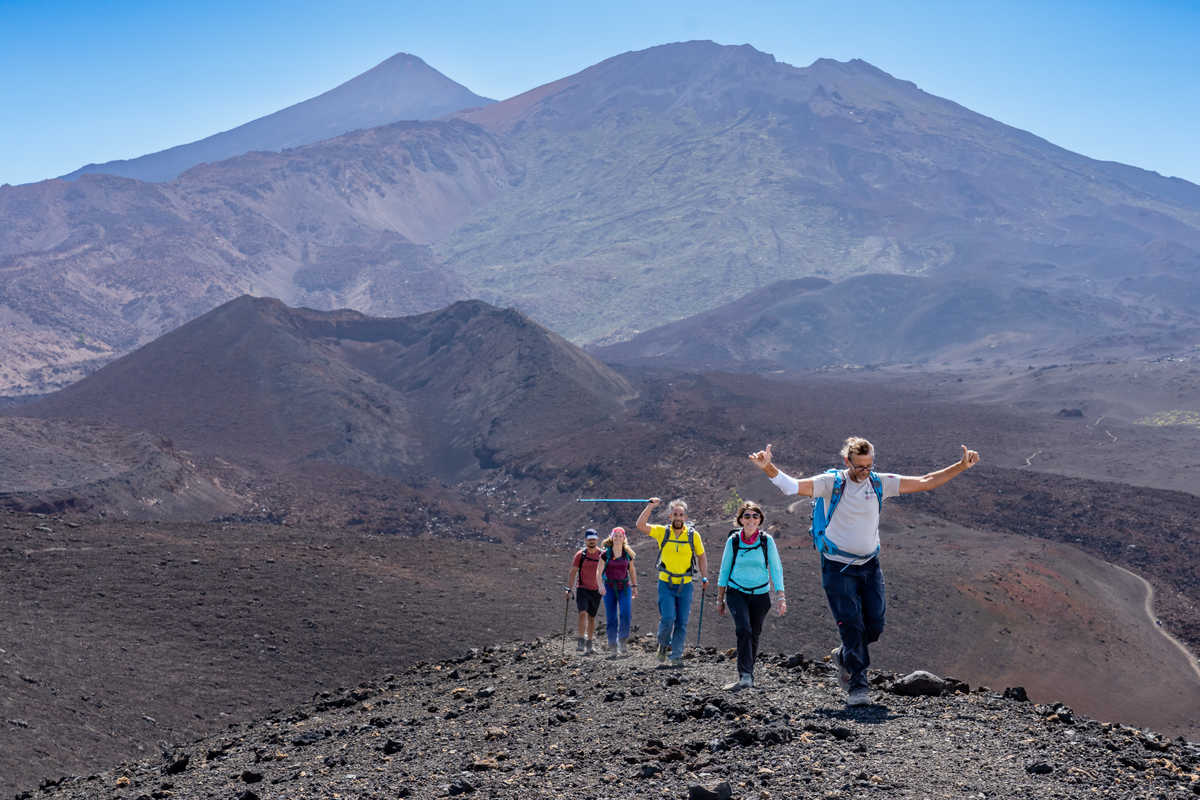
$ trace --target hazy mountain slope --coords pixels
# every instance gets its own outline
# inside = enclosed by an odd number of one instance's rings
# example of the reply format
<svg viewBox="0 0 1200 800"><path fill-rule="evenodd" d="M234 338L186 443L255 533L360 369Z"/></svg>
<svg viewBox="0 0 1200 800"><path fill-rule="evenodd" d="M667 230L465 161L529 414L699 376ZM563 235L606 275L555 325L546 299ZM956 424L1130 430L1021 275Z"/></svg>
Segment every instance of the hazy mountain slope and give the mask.
<svg viewBox="0 0 1200 800"><path fill-rule="evenodd" d="M862 273L889 273L973 282L995 276L1014 284L1095 297L1095 302L1117 298L1136 316L1195 323L1194 313L1160 296L1200 286L1200 187L1130 167L1088 159L931 95L864 62L822 60L798 69L750 48L691 42L624 54L522 96L462 116L502 134L526 168L527 179L437 247L485 299L501 297L576 340L615 340L705 310L782 279L815 276L836 280Z"/></svg>
<svg viewBox="0 0 1200 800"><path fill-rule="evenodd" d="M308 460L325 461L422 480L431 475L449 478L495 466L495 460L526 452L548 438L619 415L634 392L626 380L565 341L515 313L468 301L425 315L393 319L370 318L353 311L327 312L288 308L276 300L241 297L164 336L68 388L19 409L23 415L101 421L154 432L203 452L279 466Z"/></svg>
<svg viewBox="0 0 1200 800"><path fill-rule="evenodd" d="M370 128L406 120L431 120L455 111L490 104L492 100L477 95L430 67L418 57L404 53L398 53L370 70L322 94L232 129L200 140L136 158L88 165L62 177L70 181L84 174L101 173L154 182L169 181L196 164L217 162L253 151L279 151L334 137L354 130Z"/></svg>
<svg viewBox="0 0 1200 800"><path fill-rule="evenodd" d="M1200 187L1122 165L1093 161L926 93L863 62L818 61L798 69L750 48L691 42L626 53L517 97L462 115L473 122L398 123L279 153L256 153L191 170L169 185L95 176L0 189L0 325L0 394L44 393L240 293L271 295L290 303L387 315L424 311L467 296L518 309L576 342L611 343L719 306L779 281L815 277L836 282L869 274L928 279L929 283L865 281L830 293L857 291L870 309L899 301L926 310L904 318L909 328L879 353L834 354L834 359L996 358L994 344L1011 357L1039 361L1172 350L1194 344L1200 324L1200 217ZM965 310L953 350L939 350L947 313Z"/></svg>
<svg viewBox="0 0 1200 800"><path fill-rule="evenodd" d="M1081 293L1066 287L1015 285L1001 278L972 280L883 274L854 276L832 285L815 279L779 281L712 310L649 330L621 343L593 349L598 358L613 362L650 364L665 360L677 368L756 369L809 369L822 367L907 362L960 364L971 359L990 363L1015 361L1021 368L1055 358L1137 357L1149 349L1187 349L1200 335L1200 325L1169 326L1147 308L1132 308L1116 299Z"/></svg>
<svg viewBox="0 0 1200 800"><path fill-rule="evenodd" d="M374 314L412 313L439 307L468 294L462 283L433 260L425 243L444 234L516 176L495 139L478 127L459 122L396 123L278 154L258 153L195 169L173 184L150 184L109 176L86 176L75 182L52 181L0 190L0 292L0 321L7 323L0 344L0 384L7 395L47 392L81 376L97 362L134 348L242 293L269 294L295 304L327 308L352 306Z"/></svg>

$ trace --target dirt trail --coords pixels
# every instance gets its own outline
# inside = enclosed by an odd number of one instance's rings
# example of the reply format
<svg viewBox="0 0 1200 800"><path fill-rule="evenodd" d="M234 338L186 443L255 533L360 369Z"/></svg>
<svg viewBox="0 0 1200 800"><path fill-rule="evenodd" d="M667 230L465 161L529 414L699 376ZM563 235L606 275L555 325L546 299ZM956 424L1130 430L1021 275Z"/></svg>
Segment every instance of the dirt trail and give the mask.
<svg viewBox="0 0 1200 800"><path fill-rule="evenodd" d="M1159 624L1153 609L1154 589L1152 585L1139 575L1116 564L1111 565L1117 569L1135 578L1144 586L1146 592L1144 607L1151 624L1178 649L1185 655L1192 669L1200 680L1200 663L1187 646L1171 634Z"/></svg>

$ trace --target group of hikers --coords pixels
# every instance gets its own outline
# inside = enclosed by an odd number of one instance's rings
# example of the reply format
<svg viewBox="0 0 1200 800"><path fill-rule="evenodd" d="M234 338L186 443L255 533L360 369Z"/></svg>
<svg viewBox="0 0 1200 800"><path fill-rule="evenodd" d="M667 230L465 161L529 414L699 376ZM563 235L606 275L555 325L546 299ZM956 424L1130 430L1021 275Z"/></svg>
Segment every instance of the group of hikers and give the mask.
<svg viewBox="0 0 1200 800"><path fill-rule="evenodd" d="M875 472L875 447L863 437L847 437L840 452L844 467L797 480L783 472L773 463L772 444L748 457L783 494L813 497L812 536L821 560L822 584L842 642L829 654L849 706L870 704L868 683L869 645L878 640L884 628L885 606L884 578L880 565L879 521L885 498L937 488L979 462L979 453L964 446L959 462L917 477ZM716 604L719 614L732 616L737 640L737 681L727 687L734 690L752 688L762 625L775 600L779 616L788 613L782 565L774 538L765 531L766 517L760 504L746 500L737 508L736 525L726 539L717 578ZM688 505L679 498L668 503L667 525L650 524L650 517L662 500L651 496L637 519L636 528L651 538L657 548L657 600L660 618L657 633L657 659L660 664L681 667L695 582L707 585L709 572L703 539L688 520ZM595 623L600 604L604 602L609 650L625 656L631 628L631 599L637 596L636 556L623 527L617 527L601 542L595 529L585 531L585 547L575 554L565 591L575 593L578 614L577 653L594 653Z"/></svg>

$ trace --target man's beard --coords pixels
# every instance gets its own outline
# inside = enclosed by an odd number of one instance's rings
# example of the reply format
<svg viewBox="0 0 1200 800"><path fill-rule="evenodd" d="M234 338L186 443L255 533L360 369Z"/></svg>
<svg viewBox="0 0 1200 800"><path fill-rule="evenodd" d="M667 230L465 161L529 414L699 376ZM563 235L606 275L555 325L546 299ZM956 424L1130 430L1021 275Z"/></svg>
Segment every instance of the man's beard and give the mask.
<svg viewBox="0 0 1200 800"><path fill-rule="evenodd" d="M679 520L672 520L672 528L676 529L680 529L684 528L684 522Z"/></svg>

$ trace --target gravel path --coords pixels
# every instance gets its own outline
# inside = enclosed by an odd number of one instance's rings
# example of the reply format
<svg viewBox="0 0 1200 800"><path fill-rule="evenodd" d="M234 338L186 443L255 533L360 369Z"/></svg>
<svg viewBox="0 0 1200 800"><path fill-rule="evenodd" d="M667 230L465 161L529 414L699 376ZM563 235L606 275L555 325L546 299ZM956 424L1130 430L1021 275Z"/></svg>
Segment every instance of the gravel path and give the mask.
<svg viewBox="0 0 1200 800"><path fill-rule="evenodd" d="M1153 604L1155 593L1154 586L1139 575L1118 565L1112 565L1117 569L1130 575L1136 579L1142 584L1146 591L1145 604L1145 610L1151 624L1184 655L1199 680L1200 678L1200 662L1187 646L1162 626L1155 613ZM1196 691L1200 691L1199 685Z"/></svg>
<svg viewBox="0 0 1200 800"><path fill-rule="evenodd" d="M727 651L690 652L683 668L661 669L651 654L652 640L642 637L627 658L560 656L558 638L472 650L459 659L420 665L372 685L321 693L311 704L231 729L220 737L165 749L161 758L118 766L99 775L51 780L17 798L237 798L241 800L340 798L613 798L991 798L1179 798L1200 796L1200 745L1125 726L1087 720L1061 705L1033 705L1017 686L1000 693L930 677L923 686L890 674L872 674L876 704L852 710L844 706L830 665L795 654L760 658L758 688L736 693L721 689L736 673Z"/></svg>

